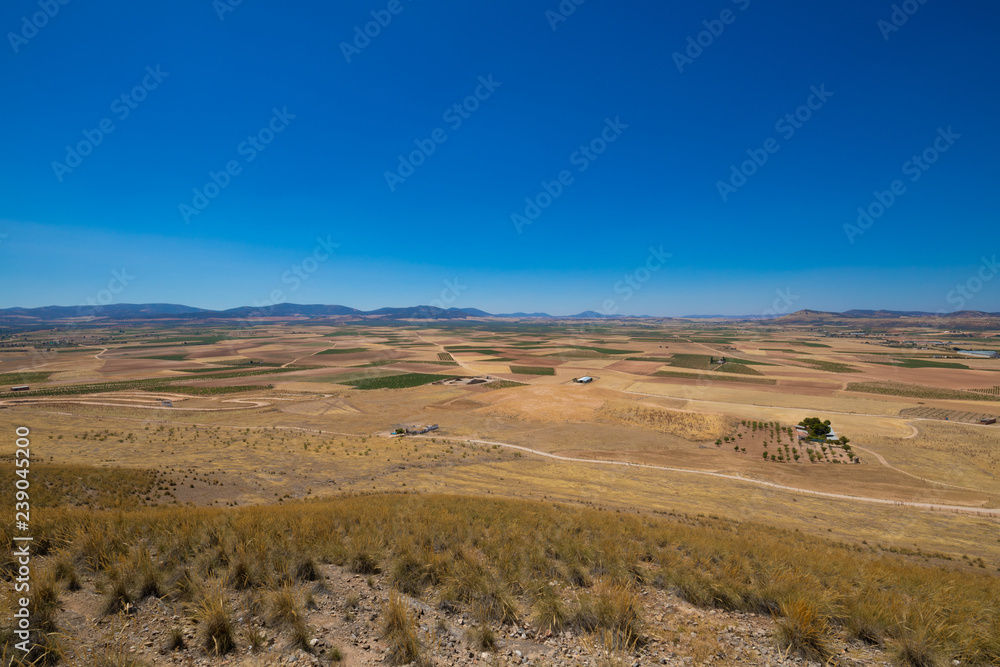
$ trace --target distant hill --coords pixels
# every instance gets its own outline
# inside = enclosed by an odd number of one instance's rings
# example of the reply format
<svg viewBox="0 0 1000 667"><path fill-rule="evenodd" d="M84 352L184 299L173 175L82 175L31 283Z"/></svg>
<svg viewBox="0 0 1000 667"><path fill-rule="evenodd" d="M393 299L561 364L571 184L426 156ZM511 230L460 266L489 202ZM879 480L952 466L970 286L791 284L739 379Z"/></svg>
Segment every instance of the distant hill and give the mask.
<svg viewBox="0 0 1000 667"><path fill-rule="evenodd" d="M911 320L915 323L925 323L946 321L957 322L972 320L999 319L1000 314L981 311L966 310L947 313L935 313L923 311L863 310L850 310L842 313L819 311L805 309L790 314L775 318L771 321L778 323L792 324L815 323L825 323L829 324L842 323L879 321L884 322L898 322Z"/></svg>
<svg viewBox="0 0 1000 667"><path fill-rule="evenodd" d="M529 313L519 312L495 315L476 308L443 308L427 305L407 307L387 307L365 311L341 305L283 303L257 307L246 306L223 310L211 310L175 304L125 304L37 307L0 309L0 324L13 325L67 324L84 322L95 324L146 320L177 321L275 320L328 319L341 321L355 319L408 320L453 320L473 318L511 318L584 319L672 319L653 316L616 316L589 310L566 316L555 316L542 312ZM950 321L980 321L1000 318L1000 313L968 310L939 314L921 311L867 310L856 309L841 313L803 309L787 315L768 318L761 316L690 315L683 319L768 320L775 323L808 324L911 320L915 322L946 319Z"/></svg>

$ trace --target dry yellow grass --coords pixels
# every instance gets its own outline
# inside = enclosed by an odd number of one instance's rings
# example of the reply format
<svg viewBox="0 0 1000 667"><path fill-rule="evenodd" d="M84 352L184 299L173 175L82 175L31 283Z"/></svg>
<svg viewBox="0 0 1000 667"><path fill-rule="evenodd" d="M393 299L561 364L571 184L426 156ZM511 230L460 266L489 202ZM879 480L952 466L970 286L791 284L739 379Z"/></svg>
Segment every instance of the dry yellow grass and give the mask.
<svg viewBox="0 0 1000 667"><path fill-rule="evenodd" d="M595 417L601 420L669 433L688 440L713 440L730 434L735 426L737 420L722 415L670 410L622 401L609 401L596 411Z"/></svg>

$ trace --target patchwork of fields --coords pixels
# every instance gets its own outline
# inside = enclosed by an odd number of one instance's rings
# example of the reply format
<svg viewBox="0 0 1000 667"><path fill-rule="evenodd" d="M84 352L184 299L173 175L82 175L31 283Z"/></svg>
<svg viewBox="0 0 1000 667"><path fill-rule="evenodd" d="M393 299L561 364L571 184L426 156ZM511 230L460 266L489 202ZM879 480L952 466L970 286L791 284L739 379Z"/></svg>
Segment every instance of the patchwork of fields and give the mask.
<svg viewBox="0 0 1000 667"><path fill-rule="evenodd" d="M999 360L958 358L949 350L896 349L882 337L845 337L788 326L778 330L680 322L652 324L483 322L459 325L413 321L389 326L375 322L341 325L265 325L239 330L141 327L101 333L102 345L74 345L72 332L30 332L15 336L16 348L0 350L0 421L7 430L26 425L31 429L39 477L51 474L51 496L65 496L70 507L143 509L287 504L373 493L453 493L475 498L567 504L607 512L710 514L726 521L753 520L854 549L874 548L890 557L982 576L999 571L1000 427L979 422L1000 415ZM802 441L793 427L808 416L830 421L831 435ZM95 470L123 470L123 481L143 490L132 498L105 487ZM943 338L940 332L914 330L907 337ZM419 436L393 436L394 431L418 430L437 427ZM948 656L968 655L948 643Z"/></svg>

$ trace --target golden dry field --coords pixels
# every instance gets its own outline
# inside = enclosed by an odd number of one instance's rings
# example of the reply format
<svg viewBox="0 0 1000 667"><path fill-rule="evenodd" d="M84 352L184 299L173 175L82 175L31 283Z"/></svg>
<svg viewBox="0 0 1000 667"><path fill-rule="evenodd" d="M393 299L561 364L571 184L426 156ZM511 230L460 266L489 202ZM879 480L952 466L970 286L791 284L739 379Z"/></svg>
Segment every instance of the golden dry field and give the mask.
<svg viewBox="0 0 1000 667"><path fill-rule="evenodd" d="M970 581L985 577L995 588L1000 562L1000 425L979 424L980 418L1000 416L1000 360L963 358L947 347L898 342L945 337L932 330L851 335L808 328L678 322L639 326L606 323L531 325L483 321L472 327L439 323L310 325L276 324L241 329L131 328L96 332L100 344L77 345L72 336L45 330L15 335L0 352L0 427L12 449L17 427L30 429L33 484L45 488L44 505L33 510L33 521L50 529L48 559L68 557L99 596L113 584L115 562L88 561L78 554L80 512L129 512L139 549L149 526L171 515L182 523L221 520L206 512L251 511L240 519L309 511L323 502L344 510L362 493L379 497L474 498L477 503L527 502L535 514L556 511L622 513L652 522L699 516L738 541L751 538L745 531L779 531L865 559L874 558ZM905 608L886 620L874 645L885 660L914 665L891 648L911 640L900 628L920 625L929 655L984 665L992 645L977 643L982 619L948 616L954 635L932 630L941 618L922 608L919 624ZM668 584L664 589L698 608L745 609L783 620L796 617L786 594L762 606L727 603ZM794 427L809 416L829 421L835 436L801 441ZM832 641L852 641L844 629L857 618L826 605ZM404 552L384 534L372 550L392 561ZM519 608L538 597L509 587ZM131 493L113 492L108 476L119 475ZM350 544L341 556L323 562L350 568ZM997 335L986 332L978 347L1000 346ZM817 658L792 640L786 648ZM514 616L530 625L539 611ZM728 586L740 577L714 572ZM473 609L461 594L456 609ZM424 585L443 595L431 576ZM489 617L502 626L516 618ZM3 474L13 482L13 460Z"/></svg>

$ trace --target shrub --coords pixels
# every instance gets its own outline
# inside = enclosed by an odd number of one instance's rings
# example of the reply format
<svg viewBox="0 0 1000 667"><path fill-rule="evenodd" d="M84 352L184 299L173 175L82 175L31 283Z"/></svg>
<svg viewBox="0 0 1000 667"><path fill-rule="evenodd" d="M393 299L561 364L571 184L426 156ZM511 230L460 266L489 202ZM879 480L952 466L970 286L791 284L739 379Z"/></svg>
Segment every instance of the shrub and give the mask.
<svg viewBox="0 0 1000 667"><path fill-rule="evenodd" d="M605 584L598 590L594 608L597 628L609 631L615 647L619 650L628 649L642 643L642 630L641 603L637 594L631 587L619 584Z"/></svg>
<svg viewBox="0 0 1000 667"><path fill-rule="evenodd" d="M113 615L126 608L132 601L127 582L121 574L114 574L107 583L102 606L102 613L105 615Z"/></svg>
<svg viewBox="0 0 1000 667"><path fill-rule="evenodd" d="M351 571L356 574L368 575L380 573L380 570L376 556L377 546L377 542L366 536L362 536L354 541L351 552L349 556L348 566Z"/></svg>
<svg viewBox="0 0 1000 667"><path fill-rule="evenodd" d="M558 594L546 585L536 599L534 605L534 622L541 631L557 633L564 629L569 619L564 605Z"/></svg>
<svg viewBox="0 0 1000 667"><path fill-rule="evenodd" d="M395 591L391 591L387 602L383 605L382 614L382 624L383 638L389 647L389 655L394 665L401 665L415 662L422 663L421 648L415 621L411 615L401 595Z"/></svg>
<svg viewBox="0 0 1000 667"><path fill-rule="evenodd" d="M208 653L221 656L232 652L236 647L228 607L221 588L204 597L193 609L195 619L202 625L203 647Z"/></svg>
<svg viewBox="0 0 1000 667"><path fill-rule="evenodd" d="M494 632L488 624L481 624L470 629L467 636L470 646L479 651L495 651L497 644L497 640Z"/></svg>
<svg viewBox="0 0 1000 667"><path fill-rule="evenodd" d="M275 625L286 625L293 624L301 618L301 605L294 589L290 585L285 585L270 594L269 609L269 614L268 618L269 622Z"/></svg>
<svg viewBox="0 0 1000 667"><path fill-rule="evenodd" d="M173 627L170 631L166 642L164 646L165 651L183 650L186 646L182 630L178 627Z"/></svg>
<svg viewBox="0 0 1000 667"><path fill-rule="evenodd" d="M826 642L826 637L829 627L827 620L819 612L814 603L800 598L781 603L780 608L781 618L777 621L779 645L784 649L792 649L805 659L823 662L829 657L830 652Z"/></svg>
<svg viewBox="0 0 1000 667"><path fill-rule="evenodd" d="M137 592L136 598L140 600L150 596L157 597L162 596L162 577L159 565L154 563L148 551L142 547L133 552L131 567L136 578Z"/></svg>
<svg viewBox="0 0 1000 667"><path fill-rule="evenodd" d="M395 560L390 571L390 581L397 589L406 594L419 597L429 582L429 572L423 561L409 552L406 552Z"/></svg>
<svg viewBox="0 0 1000 667"><path fill-rule="evenodd" d="M314 559L308 556L304 556L299 561L295 569L295 578L300 581L316 581L320 579L320 571Z"/></svg>

